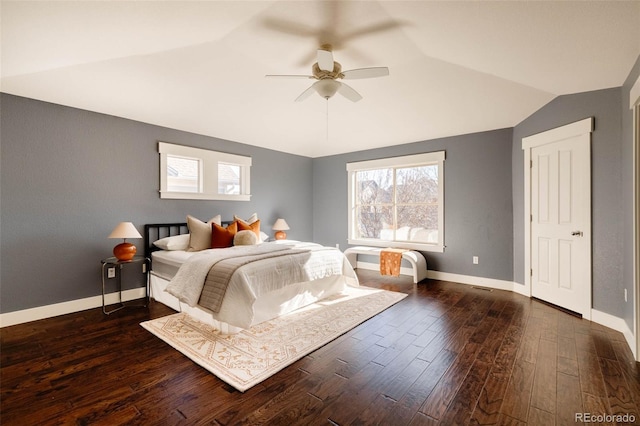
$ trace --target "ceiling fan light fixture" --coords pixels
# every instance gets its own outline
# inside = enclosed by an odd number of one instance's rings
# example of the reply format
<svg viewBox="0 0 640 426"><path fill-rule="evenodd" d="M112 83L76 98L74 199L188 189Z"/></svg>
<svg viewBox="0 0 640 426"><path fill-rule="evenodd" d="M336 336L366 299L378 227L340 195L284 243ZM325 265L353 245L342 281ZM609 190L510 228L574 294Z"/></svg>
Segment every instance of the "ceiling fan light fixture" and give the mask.
<svg viewBox="0 0 640 426"><path fill-rule="evenodd" d="M353 102L357 102L362 99L361 95L347 84L336 80L341 79L363 79L386 76L390 75L387 67L374 67L354 69L342 72L342 67L339 63L334 61L330 46L323 45L317 52L317 62L312 65L312 75L267 75L267 77L308 78L317 80L297 97L294 101L299 102L308 98L314 91L327 100L334 96L338 92L343 96Z"/></svg>
<svg viewBox="0 0 640 426"><path fill-rule="evenodd" d="M318 94L324 98L327 99L331 98L337 92L341 85L341 83L331 79L324 79L318 81L313 85Z"/></svg>

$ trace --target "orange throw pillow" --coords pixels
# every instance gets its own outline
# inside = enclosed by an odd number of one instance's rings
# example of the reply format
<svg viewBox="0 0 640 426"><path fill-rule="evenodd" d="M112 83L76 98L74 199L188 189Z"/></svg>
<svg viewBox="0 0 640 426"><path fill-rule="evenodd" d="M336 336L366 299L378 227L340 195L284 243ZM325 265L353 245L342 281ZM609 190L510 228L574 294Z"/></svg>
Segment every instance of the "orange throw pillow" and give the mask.
<svg viewBox="0 0 640 426"><path fill-rule="evenodd" d="M238 231L246 230L250 230L254 232L257 236L258 237L258 241L260 241L260 220L256 220L256 221L250 224L246 222L239 220L237 221L236 221L238 225Z"/></svg>
<svg viewBox="0 0 640 426"><path fill-rule="evenodd" d="M232 246L234 237L238 229L237 222L233 222L225 228L215 223L212 223L212 233L211 248L224 248Z"/></svg>

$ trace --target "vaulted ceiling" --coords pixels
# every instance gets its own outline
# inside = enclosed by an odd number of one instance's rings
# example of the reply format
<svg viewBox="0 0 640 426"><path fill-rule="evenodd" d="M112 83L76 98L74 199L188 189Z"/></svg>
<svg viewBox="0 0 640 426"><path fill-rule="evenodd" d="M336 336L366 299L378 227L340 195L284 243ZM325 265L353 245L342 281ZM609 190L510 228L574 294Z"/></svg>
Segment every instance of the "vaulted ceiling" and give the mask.
<svg viewBox="0 0 640 426"><path fill-rule="evenodd" d="M3 92L310 157L315 157L514 126L558 95L621 86L640 53L640 1L449 2L419 1L106 1L1 1L1 88ZM389 66L389 77L348 81L364 98L355 103L337 94L328 101L316 94L301 102L293 102L314 80L300 79L266 79L266 74L310 74L318 47L330 43L335 58L345 70L373 66Z"/></svg>

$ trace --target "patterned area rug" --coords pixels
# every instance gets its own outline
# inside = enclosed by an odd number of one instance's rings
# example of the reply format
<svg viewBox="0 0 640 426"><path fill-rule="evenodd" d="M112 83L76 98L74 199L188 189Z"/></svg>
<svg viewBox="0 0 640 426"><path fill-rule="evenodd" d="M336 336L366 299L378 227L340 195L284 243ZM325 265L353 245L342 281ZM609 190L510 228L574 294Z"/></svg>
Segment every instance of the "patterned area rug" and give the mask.
<svg viewBox="0 0 640 426"><path fill-rule="evenodd" d="M331 297L281 317L260 324L234 335L221 334L219 330L195 320L183 313L178 313L141 323L143 327L230 385L242 392L261 382L282 369L403 299L406 294L360 286L348 288L345 293Z"/></svg>

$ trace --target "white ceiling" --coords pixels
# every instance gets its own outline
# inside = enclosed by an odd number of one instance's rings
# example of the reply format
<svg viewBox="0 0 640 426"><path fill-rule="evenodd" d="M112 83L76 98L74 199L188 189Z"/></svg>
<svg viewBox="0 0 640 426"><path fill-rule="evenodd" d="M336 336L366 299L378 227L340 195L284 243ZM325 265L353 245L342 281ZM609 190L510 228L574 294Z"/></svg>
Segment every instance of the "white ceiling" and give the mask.
<svg viewBox="0 0 640 426"><path fill-rule="evenodd" d="M199 1L191 2L1 1L1 92L18 95L310 157L315 157L514 126L558 95L622 86L640 52L640 1L451 2L415 1ZM316 49L325 42L333 45L334 59L342 64L344 70L372 66L389 66L390 76L348 83L365 98L355 104L338 95L327 101L315 94L301 103L293 100L314 81L302 79L266 79L265 74L310 74Z"/></svg>

